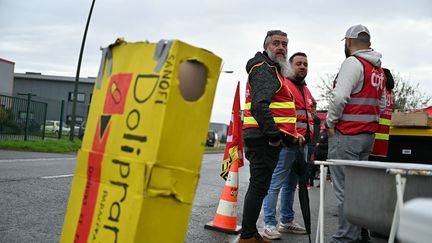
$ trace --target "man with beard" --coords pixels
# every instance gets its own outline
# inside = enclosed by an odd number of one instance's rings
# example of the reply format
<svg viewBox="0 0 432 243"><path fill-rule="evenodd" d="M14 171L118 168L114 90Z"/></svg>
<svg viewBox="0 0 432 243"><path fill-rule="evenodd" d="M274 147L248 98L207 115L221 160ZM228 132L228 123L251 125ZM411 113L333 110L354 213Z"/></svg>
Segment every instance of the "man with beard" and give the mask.
<svg viewBox="0 0 432 243"><path fill-rule="evenodd" d="M381 54L370 48L370 32L364 25L355 25L348 29L344 38L345 42L345 51L346 57L335 80L334 89L329 104L326 122L328 134L328 158L333 159L356 160L367 160L372 149L375 133L378 129L378 125L380 110L383 111L385 107L385 94L384 90L386 82L386 78L381 67ZM360 234L361 228L348 222L344 213L344 189L345 175L343 166L330 166L331 175L338 208L339 223L337 232L333 236L333 242L356 242L360 240Z"/></svg>
<svg viewBox="0 0 432 243"><path fill-rule="evenodd" d="M279 30L268 31L263 47L265 51L256 53L255 57L249 60L246 66L246 70L249 74L246 89L246 103L244 107L244 114L243 135L245 147L245 155L250 163L250 176L249 185L244 202L242 225L242 230L239 243L253 242L270 242L262 238L257 229L256 224L262 205L263 200L267 193L273 172L276 167L282 145L289 146L298 141L302 141L303 137L296 132L296 117L294 99L281 74L287 71L286 59L288 40L286 33Z"/></svg>
<svg viewBox="0 0 432 243"><path fill-rule="evenodd" d="M298 145L287 147L282 149L277 166L273 173L268 193L264 200L264 219L265 225L263 235L269 239L277 239L281 238L281 232L297 234L306 234L306 229L294 221L294 217L293 204L296 187L299 178L292 168L293 163L299 150ZM306 54L301 52L297 52L290 57L289 61L292 71L285 80L295 100L295 105L297 121L296 126L297 132L305 138L305 143L303 147L304 158L307 158L308 150L307 143L310 143L313 136L313 119L311 113L314 109L314 105L313 98L305 82L308 70L308 63ZM280 223L278 228L276 228L277 223L276 216L276 207L279 193L282 187L280 203Z"/></svg>

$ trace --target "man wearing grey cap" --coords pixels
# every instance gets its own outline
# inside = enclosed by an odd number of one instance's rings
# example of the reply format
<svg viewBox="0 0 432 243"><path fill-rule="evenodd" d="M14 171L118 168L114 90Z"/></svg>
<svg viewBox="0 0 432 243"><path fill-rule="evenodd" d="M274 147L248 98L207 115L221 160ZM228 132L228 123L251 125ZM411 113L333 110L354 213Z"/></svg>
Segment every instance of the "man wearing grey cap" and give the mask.
<svg viewBox="0 0 432 243"><path fill-rule="evenodd" d="M378 129L379 113L385 109L385 89L386 78L381 67L381 54L370 48L371 44L370 42L371 36L369 31L364 25L354 25L348 29L343 40L345 40L345 51L346 57L334 82L334 87L329 104L326 122L329 137L328 142L328 158L333 159L356 160L367 160L372 148L374 140L374 134ZM338 209L339 224L337 232L333 236L333 242L356 242L360 240L360 236L361 228L350 223L346 218L344 211L344 201L345 175L343 166L331 166L330 168Z"/></svg>

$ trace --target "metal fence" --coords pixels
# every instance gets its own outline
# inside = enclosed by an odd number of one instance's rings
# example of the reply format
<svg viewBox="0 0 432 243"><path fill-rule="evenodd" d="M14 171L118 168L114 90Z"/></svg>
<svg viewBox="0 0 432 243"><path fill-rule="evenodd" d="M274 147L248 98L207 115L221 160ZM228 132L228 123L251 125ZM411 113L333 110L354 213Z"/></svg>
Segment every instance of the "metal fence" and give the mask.
<svg viewBox="0 0 432 243"><path fill-rule="evenodd" d="M27 93L27 99L3 95L0 95L0 138L3 139L26 140L35 140L44 139L44 134L43 129L46 119L47 103L35 101L31 101L32 95Z"/></svg>
<svg viewBox="0 0 432 243"><path fill-rule="evenodd" d="M45 137L56 137L54 138L68 137L72 126L71 122L71 118L73 103L72 101L58 100L48 98L44 97L34 97L39 101L44 102L48 104L47 110L45 132ZM82 131L82 123L86 120L88 112L89 106L88 104L77 102L76 111L76 120L74 132L75 132L75 136L79 136ZM54 123L62 124L61 130L57 125L54 129L52 126L53 122Z"/></svg>
<svg viewBox="0 0 432 243"><path fill-rule="evenodd" d="M0 94L0 139L19 140L43 140L47 138L58 139L68 137L71 130L72 101L58 100L26 94L27 98L15 97ZM77 103L76 112L75 136L81 137L83 132L82 122L86 120L88 112L89 105Z"/></svg>

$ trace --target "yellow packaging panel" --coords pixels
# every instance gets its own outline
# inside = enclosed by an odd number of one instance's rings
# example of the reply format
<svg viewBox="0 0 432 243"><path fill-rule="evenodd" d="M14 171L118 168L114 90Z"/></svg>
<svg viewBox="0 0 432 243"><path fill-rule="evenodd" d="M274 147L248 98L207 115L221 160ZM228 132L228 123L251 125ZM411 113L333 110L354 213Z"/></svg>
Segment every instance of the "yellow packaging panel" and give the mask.
<svg viewBox="0 0 432 243"><path fill-rule="evenodd" d="M407 136L426 136L424 137L430 136L428 137L432 136L432 129L430 128L413 128L415 127L409 128L395 127L391 127L390 130L390 135Z"/></svg>
<svg viewBox="0 0 432 243"><path fill-rule="evenodd" d="M162 41L158 43L127 43L121 40L103 50L103 60L94 91L82 147L78 154L77 163L61 238L61 242L183 242L197 185L217 80L220 72L221 59L208 51L194 47L179 41Z"/></svg>

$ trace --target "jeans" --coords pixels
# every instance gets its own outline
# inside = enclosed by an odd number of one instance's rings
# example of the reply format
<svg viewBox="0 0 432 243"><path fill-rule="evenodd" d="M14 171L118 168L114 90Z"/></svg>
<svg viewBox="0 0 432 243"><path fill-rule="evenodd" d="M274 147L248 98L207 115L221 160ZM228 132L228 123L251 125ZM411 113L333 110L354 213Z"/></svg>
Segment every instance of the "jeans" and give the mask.
<svg viewBox="0 0 432 243"><path fill-rule="evenodd" d="M343 135L337 129L335 135L328 138L328 158L331 159L358 160L367 160L373 146L374 138L374 134ZM332 237L333 242L338 243L343 243L352 242L360 239L361 233L361 228L358 226L350 223L346 217L344 211L344 201L345 179L344 166L330 166L331 175L333 183L333 188L335 192L338 211L338 228L336 233Z"/></svg>
<svg viewBox="0 0 432 243"><path fill-rule="evenodd" d="M281 150L281 146L277 147L273 147L269 145L261 145L263 146L249 147L245 147L245 157L250 161L250 176L248 189L245 196L243 211L242 230L240 238L245 239L253 237L254 234L258 232L256 225L261 209L263 200L267 193L269 187L273 172L278 162L279 154Z"/></svg>
<svg viewBox="0 0 432 243"><path fill-rule="evenodd" d="M270 225L277 226L276 215L276 209L279 193L281 190L280 209L281 218L280 223L289 223L293 221L295 213L293 210L293 204L296 187L298 180L298 176L291 168L294 161L296 152L299 149L295 146L286 148L285 147L281 150L276 168L273 173L268 193L264 200L264 221L266 225ZM304 145L304 155L307 155L308 146Z"/></svg>

